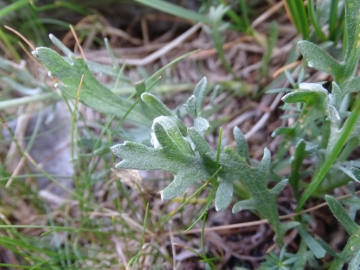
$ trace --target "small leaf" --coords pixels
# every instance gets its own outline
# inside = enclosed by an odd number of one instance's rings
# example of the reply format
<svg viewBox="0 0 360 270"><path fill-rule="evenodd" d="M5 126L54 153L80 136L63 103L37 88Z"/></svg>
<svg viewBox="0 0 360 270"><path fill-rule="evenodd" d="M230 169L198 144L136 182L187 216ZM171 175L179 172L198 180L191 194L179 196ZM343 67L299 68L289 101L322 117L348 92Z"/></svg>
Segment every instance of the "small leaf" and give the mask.
<svg viewBox="0 0 360 270"><path fill-rule="evenodd" d="M247 160L249 160L249 150L247 142L243 134L239 128L237 127L235 127L233 131L235 140L237 145L237 148L239 155L243 157Z"/></svg>
<svg viewBox="0 0 360 270"><path fill-rule="evenodd" d="M205 132L209 130L210 126L209 122L204 118L200 117L198 117L194 119L194 127L199 133L203 135Z"/></svg>
<svg viewBox="0 0 360 270"><path fill-rule="evenodd" d="M216 210L217 211L222 210L227 208L231 202L232 197L233 193L233 185L232 181L220 180L221 181L216 192L215 206Z"/></svg>
<svg viewBox="0 0 360 270"><path fill-rule="evenodd" d="M313 68L324 72L334 76L336 81L341 75L343 68L338 62L327 53L316 45L310 42L304 40L297 43L299 47L301 52L308 63L308 66Z"/></svg>
<svg viewBox="0 0 360 270"><path fill-rule="evenodd" d="M198 131L193 128L189 128L188 131L188 133L191 139L194 144L197 151L199 152L202 157L206 157L206 154L211 152L211 149L208 143L207 142ZM214 164L216 164L215 162Z"/></svg>
<svg viewBox="0 0 360 270"><path fill-rule="evenodd" d="M298 231L302 238L305 242L309 248L314 254L316 258L320 259L324 257L326 254L326 252L324 248L317 242L315 240L307 231L308 230L304 229L302 225L300 225L296 228L298 228Z"/></svg>
<svg viewBox="0 0 360 270"><path fill-rule="evenodd" d="M339 109L345 90L341 91L340 87L333 81L332 84L332 90L330 96L329 94L330 103L337 109ZM360 84L360 81L359 82Z"/></svg>
<svg viewBox="0 0 360 270"><path fill-rule="evenodd" d="M315 83L303 83L299 84L299 90L293 92L286 95L282 98L282 100L288 103L303 102L310 105L313 104L318 101L319 98L323 99L327 96L328 92L321 84Z"/></svg>
<svg viewBox="0 0 360 270"><path fill-rule="evenodd" d="M326 242L319 238L315 238L315 239L322 248L328 253L332 256L336 258L338 257L338 255Z"/></svg>
<svg viewBox="0 0 360 270"><path fill-rule="evenodd" d="M273 195L277 195L284 189L288 182L288 179L285 179L281 181L274 186L270 191Z"/></svg>
<svg viewBox="0 0 360 270"><path fill-rule="evenodd" d="M201 109L203 105L204 100L206 91L207 81L206 77L200 80L200 81L196 86L194 90L194 95L196 99L196 111L197 115L200 115Z"/></svg>
<svg viewBox="0 0 360 270"><path fill-rule="evenodd" d="M234 213L236 213L245 210L252 210L256 209L256 203L254 199L249 199L247 200L243 200L238 202L233 206L232 211Z"/></svg>
<svg viewBox="0 0 360 270"><path fill-rule="evenodd" d="M325 198L328 204L331 211L334 215L344 227L348 233L350 235L355 234L358 230L358 225L354 222L356 221L352 220L348 214L339 202L334 198L332 196L326 195Z"/></svg>
<svg viewBox="0 0 360 270"><path fill-rule="evenodd" d="M327 111L329 104L329 96L328 92L321 84L313 83L300 83L299 86L299 90L295 91L284 96L282 100L288 103L302 102L306 104L306 106L302 110L300 118L303 125L306 125L323 116L327 115Z"/></svg>
<svg viewBox="0 0 360 270"><path fill-rule="evenodd" d="M142 93L141 96L142 101L148 106L152 109L157 112L159 116L174 116L175 118L175 114L174 114L164 105L162 101L152 94L150 93Z"/></svg>
<svg viewBox="0 0 360 270"><path fill-rule="evenodd" d="M300 225L300 223L295 221L291 221L287 222L281 223L281 228L283 232L285 232Z"/></svg>
<svg viewBox="0 0 360 270"><path fill-rule="evenodd" d="M186 110L190 116L191 115L194 119L195 118L198 116L197 109L197 101L195 96L193 95L189 97L186 104L185 105Z"/></svg>
<svg viewBox="0 0 360 270"><path fill-rule="evenodd" d="M171 118L165 117L166 116L161 116L156 118L155 117L152 128L154 130L156 137L160 144L164 149L170 153L174 153L175 154L180 151L186 154L194 155L193 151L189 143L182 135L178 127Z"/></svg>

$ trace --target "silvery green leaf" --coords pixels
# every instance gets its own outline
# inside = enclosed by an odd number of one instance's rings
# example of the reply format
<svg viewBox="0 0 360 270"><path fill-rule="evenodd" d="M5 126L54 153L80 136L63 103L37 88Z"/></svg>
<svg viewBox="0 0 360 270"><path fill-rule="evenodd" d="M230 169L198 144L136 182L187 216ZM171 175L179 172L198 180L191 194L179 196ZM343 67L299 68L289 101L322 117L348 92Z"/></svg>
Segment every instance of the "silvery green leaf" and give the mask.
<svg viewBox="0 0 360 270"><path fill-rule="evenodd" d="M168 171L174 174L174 178L170 185L163 190L162 195L162 200L171 199L184 193L187 187L196 181L208 179L215 171L214 163L204 162L202 155L195 155L188 141L182 136L180 131L175 122L170 118L163 116L154 119L153 128L159 147L155 148L147 147L138 143L128 142L116 145L111 148L115 155L120 156L123 160L115 167L127 169L150 170L163 170ZM196 146L204 151L203 143L197 136L196 131L191 133Z"/></svg>
<svg viewBox="0 0 360 270"><path fill-rule="evenodd" d="M236 213L245 210L252 210L256 209L256 203L254 199L249 199L247 200L243 200L238 202L233 206L232 211L234 213Z"/></svg>
<svg viewBox="0 0 360 270"><path fill-rule="evenodd" d="M198 116L197 109L197 100L195 96L193 95L189 97L185 105L186 110L191 117L196 118Z"/></svg>
<svg viewBox="0 0 360 270"><path fill-rule="evenodd" d="M207 157L207 154L211 152L211 149L208 143L207 142L199 132L194 128L189 128L188 131L188 133L191 139L195 146L195 148L203 158ZM214 165L216 164L215 162Z"/></svg>
<svg viewBox="0 0 360 270"><path fill-rule="evenodd" d="M342 65L336 61L336 60L323 50L316 45L308 41L302 40L304 41L297 42L301 52L308 63L308 66L313 68L324 72L334 76L336 82L338 78L340 78L343 71Z"/></svg>
<svg viewBox="0 0 360 270"><path fill-rule="evenodd" d="M324 257L326 255L326 251L308 232L303 226L304 225L299 225L297 228L298 231L304 241L312 252L314 253L315 257L319 259Z"/></svg>
<svg viewBox="0 0 360 270"><path fill-rule="evenodd" d="M183 136L175 122L170 118L165 116L161 116L156 118L155 117L152 128L154 130L156 137L160 144L162 148L166 149L169 153L174 152L176 153L179 150L186 154L194 155L193 151L189 143ZM160 132L156 133L156 131L157 130Z"/></svg>
<svg viewBox="0 0 360 270"><path fill-rule="evenodd" d="M67 95L74 99L76 98L82 76L84 75L84 79L81 88L79 100L86 105L94 109L107 114L123 117L132 105L132 103L123 99L116 95L97 80L88 68L83 59L73 56L67 61L62 58L58 53L48 48L42 47L37 47L33 54L44 66L48 68L52 76L54 76L61 80L63 84L56 84L55 86ZM147 125L150 125L150 120L143 114L141 112L140 108L135 107L129 114L127 117L128 120Z"/></svg>
<svg viewBox="0 0 360 270"><path fill-rule="evenodd" d="M281 181L274 186L270 191L272 194L277 195L284 189L288 182L288 179L285 179Z"/></svg>
<svg viewBox="0 0 360 270"><path fill-rule="evenodd" d="M343 94L339 86L333 80L332 85L332 92L329 96L330 102L337 110L338 108L339 110L340 106L343 96ZM360 81L359 82L360 84Z"/></svg>
<svg viewBox="0 0 360 270"><path fill-rule="evenodd" d="M198 117L194 119L194 127L197 131L203 135L210 127L210 125L208 121L204 118L200 117Z"/></svg>
<svg viewBox="0 0 360 270"><path fill-rule="evenodd" d="M203 104L205 97L207 84L207 80L206 77L203 77L196 86L194 90L194 95L196 99L196 114L197 116L200 115L200 114Z"/></svg>
<svg viewBox="0 0 360 270"><path fill-rule="evenodd" d="M142 93L141 96L142 101L148 106L158 113L160 117L161 116L174 116L175 118L175 114L174 114L164 105L162 101L152 94L150 93Z"/></svg>
<svg viewBox="0 0 360 270"><path fill-rule="evenodd" d="M352 220L341 204L334 197L327 195L326 194L325 198L331 211L334 215L344 227L346 231L347 231L349 235L355 234L359 229L359 227L354 220Z"/></svg>
<svg viewBox="0 0 360 270"><path fill-rule="evenodd" d="M237 145L237 149L240 156L244 157L248 162L249 158L249 150L247 142L243 134L239 128L237 127L235 127L233 131L234 135L234 138Z"/></svg>
<svg viewBox="0 0 360 270"><path fill-rule="evenodd" d="M337 110L334 106L330 105L328 107L328 117L327 119L331 122L336 124L340 123L340 116Z"/></svg>
<svg viewBox="0 0 360 270"><path fill-rule="evenodd" d="M300 223L295 221L287 221L289 222L285 222L281 223L281 228L283 232L285 232L299 225L300 225Z"/></svg>
<svg viewBox="0 0 360 270"><path fill-rule="evenodd" d="M233 193L233 185L232 181L227 181L223 179L220 179L220 183L217 189L216 194L215 203L215 207L217 211L222 210L227 208L231 202Z"/></svg>
<svg viewBox="0 0 360 270"><path fill-rule="evenodd" d="M300 118L303 125L306 125L319 118L327 114L327 111L329 103L329 94L327 90L320 84L314 83L300 83L299 86L299 90L290 93L285 95L282 99L284 102L291 103L302 102L308 105L302 110Z"/></svg>
<svg viewBox="0 0 360 270"><path fill-rule="evenodd" d="M147 113L152 115L155 113L156 117L159 116L167 116L171 118L177 125L182 133L182 134L186 134L186 129L187 129L183 122L178 118L176 114L175 114L164 105L162 101L152 94L150 93L143 93L141 96L143 103L147 105L147 107L151 109L153 111L148 111L144 110L146 114Z"/></svg>

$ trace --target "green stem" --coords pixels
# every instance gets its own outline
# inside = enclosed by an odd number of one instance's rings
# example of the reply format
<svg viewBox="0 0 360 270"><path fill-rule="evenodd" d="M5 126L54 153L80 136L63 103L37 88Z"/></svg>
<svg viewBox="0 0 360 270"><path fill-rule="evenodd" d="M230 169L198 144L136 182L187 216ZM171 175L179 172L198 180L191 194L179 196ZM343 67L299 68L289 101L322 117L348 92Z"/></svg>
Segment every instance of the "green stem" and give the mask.
<svg viewBox="0 0 360 270"><path fill-rule="evenodd" d="M325 35L322 31L318 23L318 19L316 17L314 5L314 1L312 0L308 0L308 6L309 18L314 28L315 32L319 38L320 38L322 42L326 41L327 39Z"/></svg>
<svg viewBox="0 0 360 270"><path fill-rule="evenodd" d="M346 121L342 129L342 133L339 139L332 150L317 174L300 200L297 206L296 211L297 212L301 211L305 203L310 196L316 189L321 183L324 178L339 155L344 146L347 142L358 120L360 113L360 95L358 95L355 102L355 107L349 117Z"/></svg>
<svg viewBox="0 0 360 270"><path fill-rule="evenodd" d="M337 31L338 31L336 26L337 20L338 2L338 0L332 0L331 3L330 7L329 22L329 39L331 40L335 40L335 38Z"/></svg>

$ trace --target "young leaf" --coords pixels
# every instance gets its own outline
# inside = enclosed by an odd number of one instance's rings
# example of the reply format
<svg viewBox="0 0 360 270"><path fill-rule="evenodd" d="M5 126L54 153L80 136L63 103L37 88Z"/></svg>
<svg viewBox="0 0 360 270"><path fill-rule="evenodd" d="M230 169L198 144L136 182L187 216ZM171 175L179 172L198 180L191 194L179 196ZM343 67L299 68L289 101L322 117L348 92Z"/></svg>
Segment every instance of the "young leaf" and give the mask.
<svg viewBox="0 0 360 270"><path fill-rule="evenodd" d="M203 135L208 129L209 131L210 126L209 122L204 118L202 117L198 117L194 119L194 127L199 133Z"/></svg>
<svg viewBox="0 0 360 270"><path fill-rule="evenodd" d="M348 233L350 235L355 234L359 229L358 225L356 224L354 220L352 220L348 214L338 201L334 198L332 196L326 195L325 198L328 204L330 209L334 215L344 227Z"/></svg>
<svg viewBox="0 0 360 270"><path fill-rule="evenodd" d="M237 127L235 127L233 131L235 140L237 145L237 148L239 155L243 157L249 162L249 153L248 155L249 150L247 142L243 134L239 128Z"/></svg>
<svg viewBox="0 0 360 270"><path fill-rule="evenodd" d="M284 102L291 103L302 102L306 104L301 113L300 119L304 126L319 118L327 114L327 110L329 103L328 91L320 84L314 83L300 83L299 86L299 90L295 91L284 96L282 99Z"/></svg>
<svg viewBox="0 0 360 270"><path fill-rule="evenodd" d="M84 75L84 80L80 92L80 101L90 107L101 112L122 117L126 114L132 103L120 98L98 81L90 71L83 59L72 56L67 63L61 56L51 49L43 47L38 47L33 53L34 56L38 58L43 65L49 69L51 76L55 76L64 83L55 85L68 96L75 99L77 94L82 75ZM134 108L127 117L129 120L150 126L151 122L139 109Z"/></svg>
<svg viewBox="0 0 360 270"><path fill-rule="evenodd" d="M315 240L307 231L302 225L299 225L297 228L299 233L311 251L314 253L315 257L319 259L324 257L326 254L326 250L317 242Z"/></svg>
<svg viewBox="0 0 360 270"><path fill-rule="evenodd" d="M336 82L342 76L343 68L341 64L339 63L327 53L320 48L316 45L308 41L302 40L304 41L297 42L301 52L308 63L308 66L313 68L324 72L334 76Z"/></svg>
<svg viewBox="0 0 360 270"><path fill-rule="evenodd" d="M192 96L188 98L187 103L185 105L186 110L191 117L196 118L198 116L197 109L197 100L195 96L193 94Z"/></svg>
<svg viewBox="0 0 360 270"><path fill-rule="evenodd" d="M332 85L332 90L330 96L329 94L330 104L332 105L337 109L339 110L341 102L345 93L345 90L342 91L338 85L333 80Z"/></svg>
<svg viewBox="0 0 360 270"><path fill-rule="evenodd" d="M243 210L255 210L256 208L256 203L254 199L250 199L246 200L243 200L236 203L233 207L232 212L235 213L236 213Z"/></svg>
<svg viewBox="0 0 360 270"><path fill-rule="evenodd" d="M206 77L203 77L196 86L194 90L194 95L196 99L196 111L197 115L200 115L201 109L203 105L204 100L206 91L207 81Z"/></svg>
<svg viewBox="0 0 360 270"><path fill-rule="evenodd" d="M228 196L228 194L233 194L233 185L232 181L222 180L224 179L219 179L220 181L220 183L217 189L216 194L215 203L215 207L217 211L222 210L229 206L229 205L231 202L232 196Z"/></svg>
<svg viewBox="0 0 360 270"><path fill-rule="evenodd" d="M142 101L149 107L155 111L159 116L167 116L176 117L176 115L172 112L155 96L150 93L142 93L141 96Z"/></svg>
<svg viewBox="0 0 360 270"><path fill-rule="evenodd" d="M288 179L285 179L281 181L274 186L270 191L272 194L276 196L277 195L284 189L288 182Z"/></svg>
<svg viewBox="0 0 360 270"><path fill-rule="evenodd" d="M111 149L115 154L124 159L115 167L128 169L149 170L163 170L172 172L175 177L170 185L164 189L161 196L163 200L167 199L171 199L184 193L187 187L198 180L205 180L210 177L216 171L215 168L209 169L203 161L200 155L195 155L188 141L182 136L180 131L175 122L170 118L164 116L160 116L154 120L153 129L159 144L159 148L150 148L140 144L131 142L127 142L113 146ZM201 150L205 152L209 149L203 149L203 142L196 141L195 146Z"/></svg>

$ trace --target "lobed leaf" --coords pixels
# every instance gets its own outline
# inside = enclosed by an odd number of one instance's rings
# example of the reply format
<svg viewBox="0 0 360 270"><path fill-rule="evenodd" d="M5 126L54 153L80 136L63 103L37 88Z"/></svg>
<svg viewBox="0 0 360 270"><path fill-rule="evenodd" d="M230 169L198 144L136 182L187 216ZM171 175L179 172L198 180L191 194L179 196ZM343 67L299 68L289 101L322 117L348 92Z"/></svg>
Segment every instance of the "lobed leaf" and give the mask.
<svg viewBox="0 0 360 270"><path fill-rule="evenodd" d="M153 127L154 133L159 144L159 148L152 148L131 142L127 142L113 146L111 149L115 154L123 159L116 167L120 168L144 170L164 170L173 173L175 177L169 186L164 189L162 193L162 199L171 199L184 193L187 187L193 183L200 180L206 180L215 172L215 168L209 169L209 162L204 162L203 158L208 149L206 146L204 150L204 141L199 140L199 135L193 130L189 132L192 137L196 138L195 145L202 155L195 155L189 143L182 135L175 122L170 117L160 116L154 120Z"/></svg>

